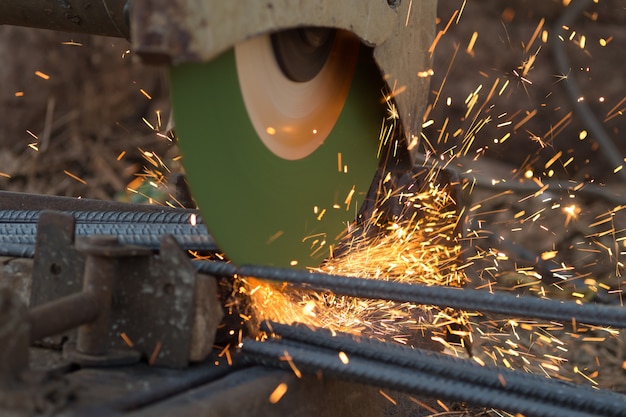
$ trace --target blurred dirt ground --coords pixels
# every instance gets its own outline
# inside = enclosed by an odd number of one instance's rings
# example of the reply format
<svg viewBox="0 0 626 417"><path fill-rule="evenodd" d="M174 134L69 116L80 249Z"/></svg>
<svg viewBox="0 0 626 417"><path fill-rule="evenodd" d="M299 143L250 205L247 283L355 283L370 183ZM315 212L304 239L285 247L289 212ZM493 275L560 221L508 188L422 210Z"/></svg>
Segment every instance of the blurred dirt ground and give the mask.
<svg viewBox="0 0 626 417"><path fill-rule="evenodd" d="M436 122L425 131L434 143L445 119L450 118L446 129L451 134L461 127L467 131L473 120L466 116L466 98L480 86L482 100L498 78L500 82L495 91L499 93L504 83L510 83L501 94L496 94L482 114L491 116L492 121L478 131L469 157L479 155L510 164L519 175L529 169L541 175L547 162L559 151L563 152L559 166L573 156L571 164L555 170L554 178L617 182L592 133L584 140L579 140L579 132L587 128L575 111L561 129L550 130L575 109L564 92L563 77L573 78L579 85L585 101L602 123L614 106L623 109L626 84L622 70L624 66L623 52L626 45L626 11L623 2L601 0L576 19L563 43L571 64L569 73L561 75L554 65L554 53L549 42L542 42L542 32L547 30L548 38L555 36L553 28L565 10L560 1L511 0L507 1L468 1L462 9L464 1L444 0L439 2L440 29L446 25L455 10L463 10L458 24L454 23L438 45L435 55L435 73L432 84L433 90L441 88L440 102L450 98L451 104L436 106L428 117ZM602 124L622 153L626 155L626 144L623 117L615 117ZM532 58L534 62L523 79L514 75ZM537 114L517 128L504 124L510 119L515 127L532 110ZM446 144L434 145L440 152L458 143L451 140ZM474 32L477 37L470 53L466 52ZM497 145L493 139L502 139L509 131L511 136ZM533 35L538 26L542 29L531 45ZM611 40L605 47L600 45L600 39ZM584 39L584 49L580 47L582 35Z"/></svg>
<svg viewBox="0 0 626 417"><path fill-rule="evenodd" d="M166 69L142 65L134 58L128 42L122 39L93 37L14 27L0 27L0 57L5 64L0 67L0 149L0 188L76 196L110 197L123 190L143 161L137 149L166 153L165 159L176 155L167 152L169 142L160 140L142 118L156 127L158 110L164 127L169 116ZM538 172L559 151L563 151L562 162L575 155L566 169L557 170L553 175L561 178L615 182L593 136L579 141L579 132L585 128L575 114L558 135L545 133L573 109L559 84L560 75L554 68L550 46L538 39L527 52L524 47L543 18L543 29L550 31L563 11L561 1L523 0L496 1L492 0L440 0L438 30L443 28L456 9L463 11L439 43L435 54L432 101L441 86L440 100L450 99L450 105L438 104L427 116L435 122L424 130L436 149L442 153L454 142L435 144L444 120L448 119L447 130L451 134L460 128L467 130L472 121L466 118L466 98L481 85L484 95L496 78L510 83L507 89L492 100L491 122L478 131L471 151L517 168L517 175L528 169ZM626 87L622 72L624 47L626 43L626 11L620 0L602 0L576 22L576 38L566 46L572 64L569 76L576 78L590 106L601 120L623 99ZM620 149L626 154L622 117L612 117L605 125ZM538 113L517 129L498 127L503 113L516 122L533 109ZM522 82L513 72L536 53L536 61ZM508 132L513 133L506 142L497 146L492 142ZM478 34L471 53L465 52L473 33ZM584 50L575 45L581 34L587 38ZM84 185L63 172L68 171L88 183ZM599 39L610 39L606 48L599 45ZM116 161L122 151L126 151L124 157Z"/></svg>
<svg viewBox="0 0 626 417"><path fill-rule="evenodd" d="M0 67L0 111L2 115L0 132L0 189L58 195L78 196L111 199L123 192L146 162L141 152L154 152L164 158L172 157L170 142L165 138L157 136L150 126L157 128L157 111L160 115L164 130L169 116L166 69L143 66L135 61L127 41L114 38L94 37L15 27L0 27L0 58L8 64Z"/></svg>
<svg viewBox="0 0 626 417"><path fill-rule="evenodd" d="M572 64L569 74L559 74L553 63L553 51L539 36L530 49L526 48L539 23L549 33L564 10L563 2L554 0L440 0L438 31L444 28L456 10L462 10L458 24L455 19L435 50L431 103L440 98L425 119L434 121L423 131L438 154L462 145L454 132L470 130L477 119L468 118L466 99L482 85L478 100L483 100L496 79L509 84L505 91L489 102L481 115L492 120L478 131L465 157L452 162L462 172L482 177L483 183L468 188L465 204L473 225L484 235L472 243L479 277L470 285L495 287L549 297L621 304L626 240L625 190L623 181L614 172L592 134L580 139L586 127L573 111L560 82L564 76L576 78L590 107L600 120L622 154L626 156L625 121L626 80L623 75L626 40L626 6L622 0L599 0L569 29L573 39L564 40ZM143 66L134 59L127 41L0 26L0 165L0 189L50 194L103 198L128 198L127 186L137 188L148 167L150 179L159 182L169 170L180 171L176 146L164 135L169 113L166 70ZM567 348L558 364L570 369L567 377L585 383L591 377L595 383L626 392L626 337L612 335L601 329L588 329L585 337L570 330L557 334ZM533 191L508 191L483 184L491 178L514 185L562 180L577 184L606 184L605 195L551 191L535 196ZM532 274L528 270L558 271L563 280L553 285ZM537 58L523 80L514 73L535 54ZM544 355L554 347L530 352L538 344L518 342L531 355ZM508 338L513 332L505 319L499 331ZM475 349L487 349L496 342L484 339ZM524 116L536 111L535 115L515 129ZM468 47L474 33L478 34L471 52ZM585 48L580 48L581 35L585 36Z"/></svg>

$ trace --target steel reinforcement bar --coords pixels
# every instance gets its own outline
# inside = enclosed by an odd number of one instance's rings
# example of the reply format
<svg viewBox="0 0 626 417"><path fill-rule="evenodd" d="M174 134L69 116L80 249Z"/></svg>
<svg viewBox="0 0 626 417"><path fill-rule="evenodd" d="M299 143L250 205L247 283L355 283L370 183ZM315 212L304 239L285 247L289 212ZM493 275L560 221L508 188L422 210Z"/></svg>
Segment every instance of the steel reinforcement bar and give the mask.
<svg viewBox="0 0 626 417"><path fill-rule="evenodd" d="M260 342L244 338L243 349L257 364L290 370L293 365L300 371L316 375L321 372L324 377L328 377L353 381L408 393L451 401L462 401L477 405L535 417L587 417L603 415L596 412L589 412L565 405L555 404L526 396L518 393L467 382L455 377L446 377L390 363L386 363L356 355L341 358L337 351L304 345L297 345L279 340Z"/></svg>
<svg viewBox="0 0 626 417"><path fill-rule="evenodd" d="M339 332L333 332L323 329L312 329L303 325L287 325L268 321L261 323L261 329L269 334L279 336L283 344L304 347L317 347L347 354L349 358L354 355L385 364L390 364L444 378L486 388L494 391L494 395L504 392L517 394L529 400L543 402L566 408L571 408L596 415L626 416L626 396L609 391L604 391L518 371L490 366L481 366L471 361L420 349L415 349L395 343L388 343L365 337L358 337ZM284 347L289 352L289 346Z"/></svg>
<svg viewBox="0 0 626 417"><path fill-rule="evenodd" d="M165 235L173 235L184 250L217 251L214 241L202 223L202 218L194 212L171 210L165 210L161 212L121 211L63 211L72 215L76 222L75 232L77 236L86 236L98 234L109 235L116 235L121 243L146 247L158 250L161 237ZM0 256L33 257L35 248L37 232L37 223L42 210L0 210Z"/></svg>
<svg viewBox="0 0 626 417"><path fill-rule="evenodd" d="M337 294L369 299L379 299L400 302L404 302L502 314L512 317L529 317L561 321L567 323L573 321L593 325L626 328L626 308L593 304L579 304L569 301L550 300L531 297L518 297L511 294L447 287L400 283L391 281L334 275L282 268L262 266L244 266L240 267L224 262L196 261L197 268L203 273L221 276L239 275L278 282L283 282L314 290L327 290Z"/></svg>

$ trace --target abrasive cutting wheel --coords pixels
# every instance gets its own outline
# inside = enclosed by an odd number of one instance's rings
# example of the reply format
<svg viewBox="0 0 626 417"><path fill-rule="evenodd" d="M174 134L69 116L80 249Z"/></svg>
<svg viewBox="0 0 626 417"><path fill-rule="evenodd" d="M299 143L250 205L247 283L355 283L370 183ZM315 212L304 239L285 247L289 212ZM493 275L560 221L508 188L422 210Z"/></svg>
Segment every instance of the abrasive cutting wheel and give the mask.
<svg viewBox="0 0 626 417"><path fill-rule="evenodd" d="M315 266L330 255L333 246L354 219L373 179L378 164L379 134L386 107L381 102L383 82L369 50L352 34L340 30L320 28L300 28L254 38L238 45L210 62L182 64L171 69L171 88L179 143L191 188L210 232L229 259L238 264L262 264L304 267Z"/></svg>

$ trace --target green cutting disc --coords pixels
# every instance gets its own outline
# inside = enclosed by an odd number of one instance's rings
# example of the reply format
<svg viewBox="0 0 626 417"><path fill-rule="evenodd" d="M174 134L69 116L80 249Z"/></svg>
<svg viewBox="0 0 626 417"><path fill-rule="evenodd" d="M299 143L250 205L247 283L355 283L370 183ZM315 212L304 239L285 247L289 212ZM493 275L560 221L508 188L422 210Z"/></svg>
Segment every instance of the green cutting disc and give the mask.
<svg viewBox="0 0 626 417"><path fill-rule="evenodd" d="M209 231L228 258L236 264L256 264L304 268L318 265L332 253L332 248L354 219L371 183L378 164L379 134L385 110L381 102L383 82L368 50L343 33L337 32L327 62L315 77L304 82L294 81L285 76L273 56L270 36L264 36L242 44L207 63L188 63L171 69L171 90L176 128L185 169L192 191Z"/></svg>

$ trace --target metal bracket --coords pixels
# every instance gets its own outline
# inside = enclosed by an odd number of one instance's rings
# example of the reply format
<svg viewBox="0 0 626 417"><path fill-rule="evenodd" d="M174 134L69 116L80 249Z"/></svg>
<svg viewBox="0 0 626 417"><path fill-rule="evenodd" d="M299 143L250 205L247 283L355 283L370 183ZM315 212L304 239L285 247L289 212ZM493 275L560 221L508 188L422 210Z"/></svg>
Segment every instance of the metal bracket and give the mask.
<svg viewBox="0 0 626 417"><path fill-rule="evenodd" d="M32 282L30 304L31 308L39 306L47 302L61 298L81 291L82 285L82 277L84 269L84 257L74 248L75 230L75 221L72 215L63 212L42 212L38 222L35 255L33 263ZM46 347L60 348L67 339L75 339L75 329L45 338L39 342Z"/></svg>
<svg viewBox="0 0 626 417"><path fill-rule="evenodd" d="M26 309L18 299L19 298L7 288L0 288L0 342L3 346L0 350L0 386L9 383L18 378L22 370L25 369L28 363L28 349L25 349L28 343L28 327L25 323Z"/></svg>
<svg viewBox="0 0 626 417"><path fill-rule="evenodd" d="M74 245L73 227L74 221L71 215L51 212L42 213L39 223L31 299L31 319L34 335L39 336L66 329L71 324L82 324L77 337L75 332L64 333L77 347L70 349L72 360L88 365L109 365L125 362L138 355L129 354L131 349L149 358L151 364L170 367L185 367L192 361L202 361L211 350L216 329L223 314L217 299L217 284L213 278L199 275L185 253L172 237L165 236L161 242L160 253L154 256L148 249L119 244L115 237L90 236ZM90 303L94 296L99 307L95 320ZM56 338L55 343L64 342Z"/></svg>

